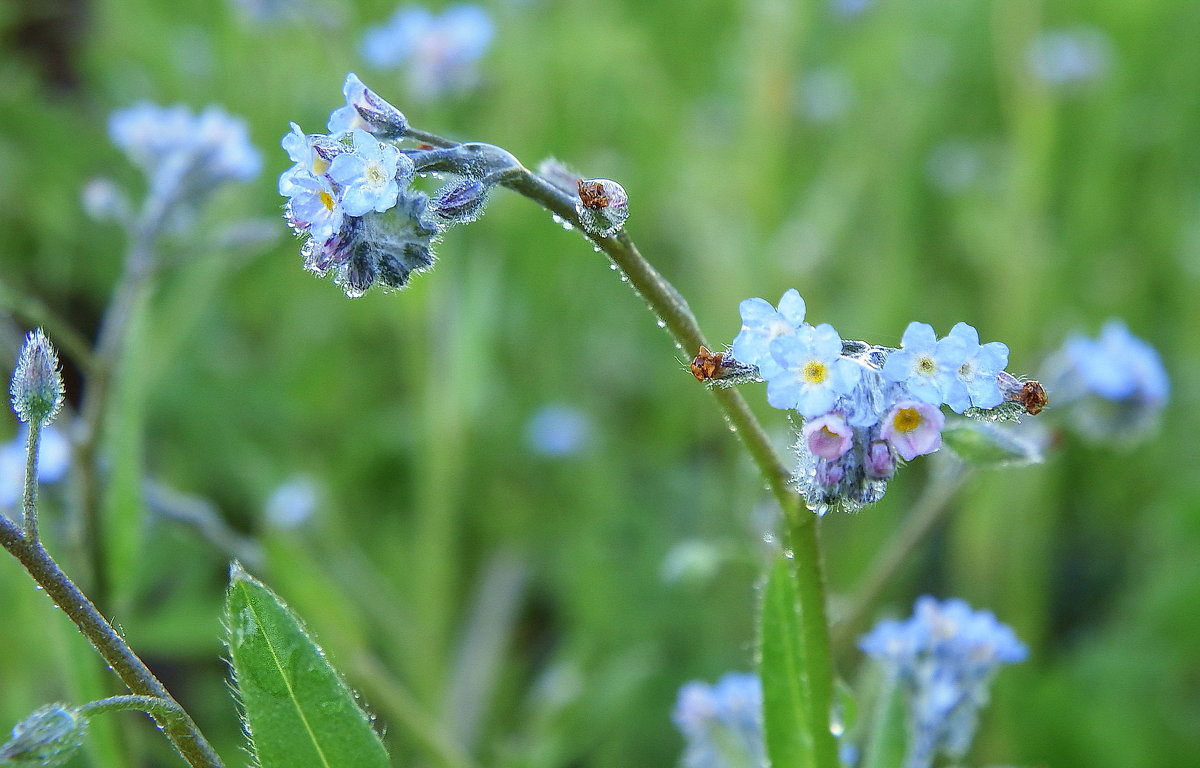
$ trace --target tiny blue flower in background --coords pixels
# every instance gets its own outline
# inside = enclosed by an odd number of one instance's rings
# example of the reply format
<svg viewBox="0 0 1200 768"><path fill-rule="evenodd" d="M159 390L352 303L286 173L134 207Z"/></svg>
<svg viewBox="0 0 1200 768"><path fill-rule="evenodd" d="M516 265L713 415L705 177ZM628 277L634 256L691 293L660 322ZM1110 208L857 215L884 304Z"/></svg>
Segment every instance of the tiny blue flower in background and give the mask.
<svg viewBox="0 0 1200 768"><path fill-rule="evenodd" d="M970 407L989 409L998 406L1004 399L997 381L997 375L1007 367L1009 350L1002 342L990 342L981 346L976 328L961 322L954 325L947 339L956 339L966 357L954 373L954 378L947 381L944 399L946 404L957 413L963 413Z"/></svg>
<svg viewBox="0 0 1200 768"><path fill-rule="evenodd" d="M954 380L955 373L964 360L966 353L961 340L948 338L938 341L932 327L926 323L911 322L903 334L901 349L891 353L882 369L882 376L889 381L903 383L914 398L936 406L942 404L944 395Z"/></svg>
<svg viewBox="0 0 1200 768"><path fill-rule="evenodd" d="M941 602L924 595L916 601L913 617L905 621L884 620L878 623L858 644L864 652L881 663L905 690L910 724L910 742L904 768L929 768L940 751L953 759L961 759L968 749L976 728L978 711L988 700L988 686L1000 665L1019 662L1027 658L1027 650L1010 628L1000 623L990 611L974 611L964 601L953 599Z"/></svg>
<svg viewBox="0 0 1200 768"><path fill-rule="evenodd" d="M1131 443L1149 433L1156 424L1170 393L1169 378L1157 351L1148 343L1132 335L1121 320L1109 320L1096 339L1074 334L1047 362L1047 385L1054 393L1056 403L1084 436L1092 440Z"/></svg>
<svg viewBox="0 0 1200 768"><path fill-rule="evenodd" d="M686 742L681 764L686 768L756 768L766 765L762 720L762 690L759 678L751 674L727 673L714 686L696 681L687 683L680 689L672 718Z"/></svg>
<svg viewBox="0 0 1200 768"><path fill-rule="evenodd" d="M575 454L584 449L592 438L592 424L586 413L576 407L560 404L551 404L541 408L532 416L526 426L526 438L529 445L536 453L549 457L563 457Z"/></svg>
<svg viewBox="0 0 1200 768"><path fill-rule="evenodd" d="M761 298L744 299L739 306L742 322L741 329L732 344L731 354L741 362L757 366L762 377L768 380L782 373L782 369L770 354L770 343L779 336L794 335L804 324L806 309L804 301L795 289L790 289L782 296L777 309Z"/></svg>
<svg viewBox="0 0 1200 768"><path fill-rule="evenodd" d="M269 523L280 528L295 528L301 526L313 517L320 499L320 492L314 481L306 476L296 476L277 486L266 502L264 516Z"/></svg>
<svg viewBox="0 0 1200 768"><path fill-rule="evenodd" d="M26 445L28 438L28 428L26 425L11 442L0 445L0 509L12 509L20 505L23 497L26 462ZM59 428L47 426L42 429L39 448L38 481L43 485L56 483L65 477L71 462L71 443Z"/></svg>
<svg viewBox="0 0 1200 768"><path fill-rule="evenodd" d="M395 205L401 182L406 186L413 176L413 163L394 146L382 144L370 134L357 129L353 134L353 151L340 154L334 158L328 169L328 176L342 188L342 207L346 214L360 217L370 211L383 212Z"/></svg>
<svg viewBox="0 0 1200 768"><path fill-rule="evenodd" d="M814 328L805 328L794 335L778 337L771 342L770 349L776 363L783 369L782 373L768 380L768 402L774 407L795 409L808 419L827 414L839 397L851 393L861 377L863 369L855 363L841 356L842 340L830 324L822 324Z"/></svg>
<svg viewBox="0 0 1200 768"><path fill-rule="evenodd" d="M402 7L384 24L368 29L363 38L362 55L371 65L383 69L405 68L410 94L419 99L433 99L445 93L461 92L474 86L478 78L477 64L487 50L494 34L493 24L487 12L477 5L452 5L438 16L421 7Z"/></svg>
<svg viewBox="0 0 1200 768"><path fill-rule="evenodd" d="M1028 66L1034 76L1048 85L1061 87L1082 85L1102 78L1110 70L1113 56L1112 43L1104 32L1093 26L1042 31L1030 42L1027 53Z"/></svg>

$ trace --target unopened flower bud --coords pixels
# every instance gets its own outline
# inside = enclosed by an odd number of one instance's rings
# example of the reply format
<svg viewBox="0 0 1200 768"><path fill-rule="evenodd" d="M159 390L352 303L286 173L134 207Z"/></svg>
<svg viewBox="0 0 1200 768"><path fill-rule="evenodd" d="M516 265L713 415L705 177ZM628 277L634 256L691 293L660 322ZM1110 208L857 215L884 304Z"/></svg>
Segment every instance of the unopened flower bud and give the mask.
<svg viewBox="0 0 1200 768"><path fill-rule="evenodd" d="M37 766L41 768L53 768L67 762L82 745L87 727L87 720L75 709L62 704L53 704L39 708L24 720L13 727L10 740L0 747L0 764L8 766Z"/></svg>
<svg viewBox="0 0 1200 768"><path fill-rule="evenodd" d="M328 125L330 132L350 131L358 129L366 131L381 139L395 139L403 137L408 129L407 119L398 109L365 86L354 73L349 73L345 81L343 91L347 103L332 114Z"/></svg>
<svg viewBox="0 0 1200 768"><path fill-rule="evenodd" d="M628 197L622 186L617 182L607 179L580 179L577 184L578 198L576 205L576 210L583 228L589 234L600 237L613 235L622 228L628 217Z"/></svg>
<svg viewBox="0 0 1200 768"><path fill-rule="evenodd" d="M864 470L867 477L875 479L889 479L894 475L896 467L896 458L888 443L883 440L877 440L870 443L864 455Z"/></svg>
<svg viewBox="0 0 1200 768"><path fill-rule="evenodd" d="M62 405L64 390L57 353L40 328L29 333L19 354L16 368L10 386L13 407L22 422L36 423L43 427L53 421Z"/></svg>
<svg viewBox="0 0 1200 768"><path fill-rule="evenodd" d="M488 197L489 187L478 180L464 179L444 186L431 202L431 208L436 215L453 223L469 223L475 221L482 212Z"/></svg>

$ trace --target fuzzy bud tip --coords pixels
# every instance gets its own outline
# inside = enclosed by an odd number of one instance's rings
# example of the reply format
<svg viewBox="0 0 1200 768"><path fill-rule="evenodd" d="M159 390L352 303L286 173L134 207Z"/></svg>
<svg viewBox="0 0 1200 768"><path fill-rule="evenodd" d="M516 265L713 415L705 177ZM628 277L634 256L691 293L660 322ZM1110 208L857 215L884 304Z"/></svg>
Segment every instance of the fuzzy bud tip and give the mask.
<svg viewBox="0 0 1200 768"><path fill-rule="evenodd" d="M50 768L63 765L74 756L83 743L87 728L87 719L74 708L61 704L52 704L37 709L24 720L13 727L9 741L0 746L0 764L15 766L38 766L42 768Z"/></svg>
<svg viewBox="0 0 1200 768"><path fill-rule="evenodd" d="M57 415L63 402L64 388L57 353L42 330L39 328L29 333L19 355L10 388L13 408L22 422L48 425Z"/></svg>

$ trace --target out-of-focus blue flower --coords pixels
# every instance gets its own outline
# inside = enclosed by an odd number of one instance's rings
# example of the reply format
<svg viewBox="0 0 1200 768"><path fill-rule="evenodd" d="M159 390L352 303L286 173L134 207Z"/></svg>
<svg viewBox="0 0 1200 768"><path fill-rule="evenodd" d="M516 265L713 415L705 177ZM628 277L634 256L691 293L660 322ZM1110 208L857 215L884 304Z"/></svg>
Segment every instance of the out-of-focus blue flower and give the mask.
<svg viewBox="0 0 1200 768"><path fill-rule="evenodd" d="M268 522L280 528L297 528L311 519L316 510L320 495L318 487L311 478L304 476L296 476L277 486L268 499L265 506L265 517Z"/></svg>
<svg viewBox="0 0 1200 768"><path fill-rule="evenodd" d="M382 144L370 134L359 129L353 132L353 151L341 154L334 158L328 170L329 177L343 188L342 206L346 214L359 217L370 211L383 212L395 205L401 183L406 186L413 176L413 163L394 146Z"/></svg>
<svg viewBox="0 0 1200 768"><path fill-rule="evenodd" d="M672 718L676 726L685 738L685 750L681 761L684 768L757 768L766 764L762 720L762 691L760 679L753 674L727 673L714 686L696 681L687 683L680 689Z"/></svg>
<svg viewBox="0 0 1200 768"><path fill-rule="evenodd" d="M1076 334L1070 337L1061 349L1047 361L1047 387L1054 393L1055 401L1070 418L1073 425L1088 438L1098 441L1127 442L1145 435L1155 424L1169 396L1170 385L1167 373L1156 350L1146 342L1132 335L1122 321L1114 319L1106 323L1099 337L1095 339Z"/></svg>
<svg viewBox="0 0 1200 768"><path fill-rule="evenodd" d="M28 438L28 428L26 425L13 440L0 446L0 509L12 509L22 504L26 460L26 445ZM65 477L71 462L71 446L66 436L54 426L46 426L41 431L39 449L38 480L43 485L56 483Z"/></svg>
<svg viewBox="0 0 1200 768"><path fill-rule="evenodd" d="M842 340L830 324L822 324L814 328L803 328L794 335L779 336L770 343L771 355L784 372L768 380L768 401L773 407L794 409L807 418L815 418L828 412L840 396L849 394L858 383L863 369L855 363L841 356Z"/></svg>
<svg viewBox="0 0 1200 768"><path fill-rule="evenodd" d="M904 384L913 397L935 406L943 404L944 394L955 380L955 373L965 359L966 351L961 339L947 337L939 341L932 327L925 323L911 322L904 332L901 349L891 353L882 369L882 375L886 380Z"/></svg>
<svg viewBox="0 0 1200 768"><path fill-rule="evenodd" d="M1019 662L1027 658L1027 650L1010 628L1002 624L989 611L974 611L964 601L952 599L942 602L924 595L916 601L914 615L906 621L882 620L858 644L863 651L883 664L905 689L910 723L910 744L904 768L928 768L940 751L957 760L967 751L976 729L978 710L988 701L988 685L1000 665Z"/></svg>
<svg viewBox="0 0 1200 768"><path fill-rule="evenodd" d="M1030 70L1035 77L1052 86L1076 86L1096 80L1107 74L1111 66L1113 56L1112 43L1104 32L1093 26L1042 31L1029 44L1027 59Z"/></svg>
<svg viewBox="0 0 1200 768"><path fill-rule="evenodd" d="M536 453L550 457L563 457L575 454L585 448L592 436L592 424L586 413L577 408L561 404L551 404L541 408L532 416L526 426L526 437L528 443Z"/></svg>
<svg viewBox="0 0 1200 768"><path fill-rule="evenodd" d="M261 167L261 155L249 142L247 126L243 120L232 116L219 107L211 106L196 115L183 105L162 107L146 101L130 107L112 112L109 122L110 139L150 178L152 189L165 193L164 187L179 187L193 193L207 193L212 187L229 180L248 180L256 176Z"/></svg>
<svg viewBox="0 0 1200 768"><path fill-rule="evenodd" d="M449 92L461 92L474 86L478 77L477 64L487 50L494 34L493 24L486 11L475 5L462 4L450 6L438 16L421 7L402 7L383 25L370 28L363 37L362 56L373 66L384 69L405 68L410 92L417 98L430 99Z"/></svg>
<svg viewBox="0 0 1200 768"><path fill-rule="evenodd" d="M806 306L798 291L791 289L782 296L777 309L761 298L744 299L739 306L742 322L741 330L733 341L731 352L736 359L744 363L757 366L763 379L769 380L781 374L783 370L770 354L770 344L775 338L786 335L793 335L804 326Z"/></svg>
<svg viewBox="0 0 1200 768"><path fill-rule="evenodd" d="M953 327L947 339L956 339L965 354L965 358L946 385L944 401L955 412L962 413L971 407L989 409L998 406L1004 399L997 381L997 375L1007 367L1009 350L1002 342L990 342L981 346L977 330L966 323L959 322Z"/></svg>

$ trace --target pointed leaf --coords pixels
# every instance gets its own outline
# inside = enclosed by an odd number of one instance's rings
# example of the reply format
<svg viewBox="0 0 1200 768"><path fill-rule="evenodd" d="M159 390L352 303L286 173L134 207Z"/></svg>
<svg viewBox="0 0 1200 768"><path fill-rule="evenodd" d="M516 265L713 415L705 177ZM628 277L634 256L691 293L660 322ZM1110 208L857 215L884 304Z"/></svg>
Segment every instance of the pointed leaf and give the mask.
<svg viewBox="0 0 1200 768"><path fill-rule="evenodd" d="M811 766L815 758L809 730L809 696L805 674L804 649L797 598L790 570L794 565L786 558L780 558L770 573L762 601L760 621L760 673L763 689L763 718L767 753L773 766Z"/></svg>
<svg viewBox="0 0 1200 768"><path fill-rule="evenodd" d="M1024 466L1043 462L1042 450L1045 437L1031 426L1026 430L1023 425L1002 425L978 421L962 420L947 424L942 433L943 442L969 464L978 468L990 468Z"/></svg>
<svg viewBox="0 0 1200 768"><path fill-rule="evenodd" d="M298 618L277 595L234 564L227 600L226 627L236 686L243 707L246 727L259 768L388 768L388 756L367 715L357 705L355 698Z"/></svg>

